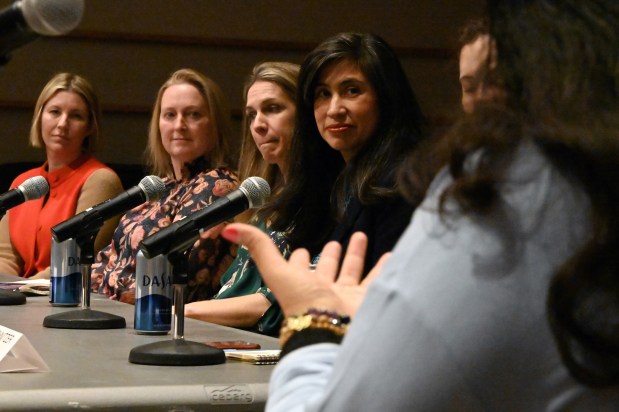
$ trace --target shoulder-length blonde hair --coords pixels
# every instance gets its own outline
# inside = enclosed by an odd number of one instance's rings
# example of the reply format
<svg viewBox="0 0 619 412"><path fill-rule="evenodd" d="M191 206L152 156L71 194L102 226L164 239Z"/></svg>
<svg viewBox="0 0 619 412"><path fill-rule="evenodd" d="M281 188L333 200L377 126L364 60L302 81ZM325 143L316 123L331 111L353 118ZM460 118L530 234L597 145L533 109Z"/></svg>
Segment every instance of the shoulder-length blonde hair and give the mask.
<svg viewBox="0 0 619 412"><path fill-rule="evenodd" d="M282 182L283 178L282 173L277 165L267 163L262 156L255 143L251 134L249 119L244 111L243 117L241 149L239 163L239 176L242 180L251 176L259 176L264 178L269 184L273 193L277 193ZM251 86L258 81L264 81L271 82L279 86L296 105L297 83L300 65L286 62L265 62L255 65L250 75L246 80L243 91L243 96L245 103L247 100L247 94Z"/></svg>
<svg viewBox="0 0 619 412"><path fill-rule="evenodd" d="M188 84L196 88L206 102L208 113L216 140L213 150L209 153L204 154L210 161L211 166L216 167L228 166L231 152L230 145L231 130L229 110L223 93L218 85L208 77L192 69L185 68L175 71L161 87L158 92L151 118L146 152L147 162L153 173L159 176L174 176L170 156L163 146L159 126L159 120L161 112L161 100L166 89L173 85Z"/></svg>
<svg viewBox="0 0 619 412"><path fill-rule="evenodd" d="M44 107L49 100L59 91L65 91L78 94L84 101L87 107L89 116L88 121L90 133L84 140L82 144L82 151L86 153L94 153L98 147L102 139L101 116L101 111L98 98L91 83L83 77L76 74L68 73L58 73L50 79L41 92L35 105L34 113L30 132L29 141L32 146L37 148L44 147L44 143L41 128L41 118Z"/></svg>

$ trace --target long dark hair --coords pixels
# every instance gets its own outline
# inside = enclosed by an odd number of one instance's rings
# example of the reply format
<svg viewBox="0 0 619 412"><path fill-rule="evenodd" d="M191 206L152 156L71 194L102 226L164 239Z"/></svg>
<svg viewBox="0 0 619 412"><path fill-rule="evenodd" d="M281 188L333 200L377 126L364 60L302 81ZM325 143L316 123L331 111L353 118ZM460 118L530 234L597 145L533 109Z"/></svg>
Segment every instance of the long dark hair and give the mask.
<svg viewBox="0 0 619 412"><path fill-rule="evenodd" d="M305 247L315 254L321 247L334 226L343 216L347 199L352 195L367 205L377 203L388 198L399 196L393 173L421 139L425 122L420 108L399 61L393 51L385 41L376 35L363 33L341 33L326 40L309 53L302 65L299 77L299 91L297 99L297 118L290 156L291 161L286 187L277 201L271 205L275 217L272 226L276 230L287 231L293 247ZM320 135L314 114L314 91L322 72L328 65L340 61L350 61L357 65L376 91L380 113L378 127L374 134L349 163L345 164L340 153L329 146Z"/></svg>
<svg viewBox="0 0 619 412"><path fill-rule="evenodd" d="M619 183L619 14L619 2L612 0L489 0L490 34L497 44L497 76L505 92L505 100L500 104L493 103L481 104L473 115L465 118L452 129L433 153L435 164L446 164L455 181L443 194L443 206L448 198L455 199L465 213L488 214L498 205L498 186L503 172L494 168L524 137L531 137L553 163L589 196L591 204L591 231L583 246L559 268L552 278L548 293L547 308L548 319L563 361L575 378L588 385L619 384ZM418 184L426 176L409 170L403 177L402 184L418 195ZM482 147L480 163L473 173L464 173L465 158Z"/></svg>

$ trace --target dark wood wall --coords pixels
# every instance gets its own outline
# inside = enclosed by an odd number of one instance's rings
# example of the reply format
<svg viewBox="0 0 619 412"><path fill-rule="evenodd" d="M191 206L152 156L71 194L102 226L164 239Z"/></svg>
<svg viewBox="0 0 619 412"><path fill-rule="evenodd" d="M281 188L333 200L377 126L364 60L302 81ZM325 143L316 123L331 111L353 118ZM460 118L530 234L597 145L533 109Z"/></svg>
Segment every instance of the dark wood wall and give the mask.
<svg viewBox="0 0 619 412"><path fill-rule="evenodd" d="M150 110L158 88L171 72L183 66L200 70L218 82L228 97L238 136L242 106L241 86L254 63L267 60L285 60L300 63L307 52L326 37L341 31L368 31L381 35L396 49L424 110L433 121L440 122L458 109L459 97L457 66L453 52L458 29L467 18L479 15L484 8L481 0L306 0L85 0L85 14L78 28L68 35L55 38L42 38L16 50L8 64L0 68L0 163L43 160L43 152L28 147L27 139L34 103L42 87L53 74L62 71L76 72L90 79L98 90L103 106L106 143L99 156L105 162L132 164L142 162ZM12 1L1 0L0 7L8 6Z"/></svg>

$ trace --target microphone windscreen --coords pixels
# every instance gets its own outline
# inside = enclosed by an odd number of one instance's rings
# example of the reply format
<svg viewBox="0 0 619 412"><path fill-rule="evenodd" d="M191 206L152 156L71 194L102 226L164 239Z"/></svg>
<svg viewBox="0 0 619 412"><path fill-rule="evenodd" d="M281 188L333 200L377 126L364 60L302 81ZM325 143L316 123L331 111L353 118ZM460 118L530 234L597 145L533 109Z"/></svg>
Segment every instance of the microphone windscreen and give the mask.
<svg viewBox="0 0 619 412"><path fill-rule="evenodd" d="M138 185L143 191L145 195L147 201L151 201L157 199L164 193L165 189L165 184L161 178L157 176L151 175L143 178Z"/></svg>
<svg viewBox="0 0 619 412"><path fill-rule="evenodd" d="M66 34L76 28L79 24L83 15L84 5L84 0L22 0L21 10L25 20L29 27L36 33L41 35L56 36Z"/></svg>
<svg viewBox="0 0 619 412"><path fill-rule="evenodd" d="M49 186L48 182L44 177L40 176L35 176L28 179L18 186L24 197L26 201L40 198L46 195L49 191Z"/></svg>
<svg viewBox="0 0 619 412"><path fill-rule="evenodd" d="M249 204L249 208L257 208L263 206L268 200L270 196L270 187L267 181L260 177L254 176L246 179L241 183L240 190L246 195Z"/></svg>

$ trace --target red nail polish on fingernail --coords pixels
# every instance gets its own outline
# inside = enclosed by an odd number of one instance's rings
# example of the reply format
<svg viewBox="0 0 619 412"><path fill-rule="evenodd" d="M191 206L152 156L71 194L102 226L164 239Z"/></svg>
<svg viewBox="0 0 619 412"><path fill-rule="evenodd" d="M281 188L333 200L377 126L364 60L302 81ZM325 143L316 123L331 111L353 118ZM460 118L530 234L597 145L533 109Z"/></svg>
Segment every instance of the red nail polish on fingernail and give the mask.
<svg viewBox="0 0 619 412"><path fill-rule="evenodd" d="M222 234L223 237L228 240L234 243L238 243L239 241L239 231L234 228L227 226L227 227L223 229Z"/></svg>

